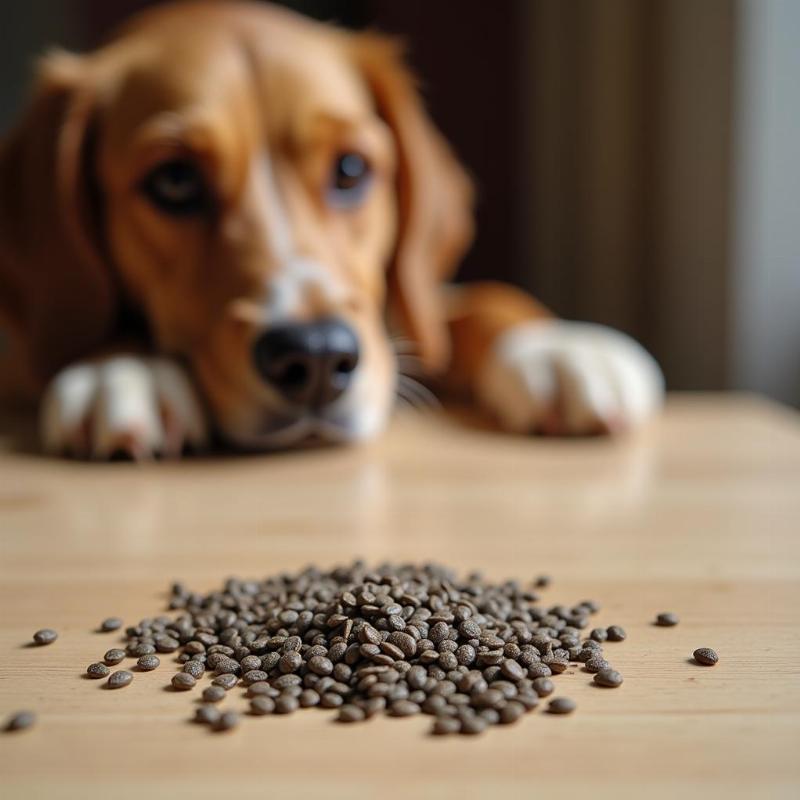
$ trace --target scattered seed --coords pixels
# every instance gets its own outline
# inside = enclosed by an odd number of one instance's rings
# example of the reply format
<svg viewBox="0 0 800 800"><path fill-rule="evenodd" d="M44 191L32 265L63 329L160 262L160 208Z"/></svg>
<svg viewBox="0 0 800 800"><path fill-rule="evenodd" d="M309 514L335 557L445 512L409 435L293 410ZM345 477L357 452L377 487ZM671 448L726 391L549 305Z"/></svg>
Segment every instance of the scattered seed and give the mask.
<svg viewBox="0 0 800 800"><path fill-rule="evenodd" d="M663 627L669 627L677 625L679 622L679 617L675 613L669 612L664 612L657 615L656 620L656 625Z"/></svg>
<svg viewBox="0 0 800 800"><path fill-rule="evenodd" d="M712 666L716 665L719 659L718 654L712 649L703 647L695 650L693 654L696 663L705 666Z"/></svg>
<svg viewBox="0 0 800 800"><path fill-rule="evenodd" d="M568 714L573 712L576 708L576 704L572 699L565 697L559 697L550 701L548 705L548 712L552 714Z"/></svg>
<svg viewBox="0 0 800 800"><path fill-rule="evenodd" d="M137 663L138 668L143 671L150 671L154 670L160 666L160 660L155 654L146 654L138 658Z"/></svg>
<svg viewBox="0 0 800 800"><path fill-rule="evenodd" d="M103 632L110 632L115 631L122 627L123 623L122 619L115 617L110 617L105 619L101 622L100 629Z"/></svg>
<svg viewBox="0 0 800 800"><path fill-rule="evenodd" d="M36 631L33 635L33 641L39 646L52 644L58 637L58 633L52 629L47 628Z"/></svg>
<svg viewBox="0 0 800 800"><path fill-rule="evenodd" d="M112 648L105 653L104 658L105 665L112 666L118 664L124 659L126 655L125 651L118 648Z"/></svg>
<svg viewBox="0 0 800 800"><path fill-rule="evenodd" d="M607 628L607 632L608 640L612 642L618 642L622 641L626 639L626 633L622 627L615 625L613 625Z"/></svg>
<svg viewBox="0 0 800 800"><path fill-rule="evenodd" d="M178 690L188 690L194 688L196 684L196 679L191 674L184 672L178 672L172 677L171 686Z"/></svg>
<svg viewBox="0 0 800 800"><path fill-rule="evenodd" d="M120 670L114 672L108 677L107 686L112 689L116 689L126 687L132 682L134 677L132 673L126 670Z"/></svg>
<svg viewBox="0 0 800 800"><path fill-rule="evenodd" d="M337 721L345 723L363 721L366 717L365 711L353 704L345 704L340 707L337 718Z"/></svg>
<svg viewBox="0 0 800 800"><path fill-rule="evenodd" d="M230 730L236 727L239 723L240 718L238 714L234 712L229 711L221 714L214 725L214 729L217 731L222 732Z"/></svg>
<svg viewBox="0 0 800 800"><path fill-rule="evenodd" d="M275 700L266 696L257 696L250 701L250 709L253 714L260 715L266 715L271 714L275 711L276 705Z"/></svg>
<svg viewBox="0 0 800 800"><path fill-rule="evenodd" d="M36 721L36 716L34 712L25 710L14 713L8 720L5 726L6 731L20 731L32 727Z"/></svg>
<svg viewBox="0 0 800 800"><path fill-rule="evenodd" d="M238 682L237 676L230 674L224 674L215 677L212 681L212 685L221 687L227 691L235 687Z"/></svg>
<svg viewBox="0 0 800 800"><path fill-rule="evenodd" d="M211 705L201 705L196 710L194 719L197 722L205 724L214 725L220 720L221 712L217 708Z"/></svg>
<svg viewBox="0 0 800 800"><path fill-rule="evenodd" d="M623 676L618 671L611 669L602 669L594 675L594 683L602 687L615 688L619 686L623 683Z"/></svg>
<svg viewBox="0 0 800 800"><path fill-rule="evenodd" d="M221 686L207 686L203 691L202 696L203 701L207 703L217 703L224 699L226 692Z"/></svg>
<svg viewBox="0 0 800 800"><path fill-rule="evenodd" d="M555 687L552 681L546 677L540 677L542 678L537 678L532 681L532 687L538 697L546 697L553 693Z"/></svg>
<svg viewBox="0 0 800 800"><path fill-rule="evenodd" d="M101 662L96 662L91 664L87 668L86 673L90 678L97 679L109 676L110 668Z"/></svg>

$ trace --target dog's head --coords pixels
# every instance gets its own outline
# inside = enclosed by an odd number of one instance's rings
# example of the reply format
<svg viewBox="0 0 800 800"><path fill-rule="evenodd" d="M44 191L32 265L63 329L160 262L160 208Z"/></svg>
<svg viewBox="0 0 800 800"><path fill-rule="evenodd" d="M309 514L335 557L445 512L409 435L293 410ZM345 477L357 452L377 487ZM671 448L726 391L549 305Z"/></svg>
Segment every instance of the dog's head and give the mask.
<svg viewBox="0 0 800 800"><path fill-rule="evenodd" d="M0 209L14 210L0 234L0 305L25 338L31 365L42 375L108 340L122 306L142 312L158 349L186 359L224 436L242 446L286 445L313 433L334 441L367 437L382 428L394 396L395 359L384 321L387 305L429 369L440 368L447 360L447 339L437 288L452 272L471 237L470 184L424 112L394 43L370 34L352 34L314 23L279 9L236 3L192 3L157 9L134 21L106 46L85 57L60 54L46 58L32 107L0 155Z"/></svg>

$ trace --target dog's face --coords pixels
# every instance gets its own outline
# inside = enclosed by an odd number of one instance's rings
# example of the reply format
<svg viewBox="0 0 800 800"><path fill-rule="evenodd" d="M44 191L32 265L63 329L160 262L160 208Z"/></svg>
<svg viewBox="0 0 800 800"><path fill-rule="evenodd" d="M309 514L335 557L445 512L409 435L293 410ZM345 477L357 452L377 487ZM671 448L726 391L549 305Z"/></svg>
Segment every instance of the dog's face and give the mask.
<svg viewBox="0 0 800 800"><path fill-rule="evenodd" d="M110 271L125 300L143 313L159 350L185 358L224 437L244 447L284 446L310 436L343 441L368 437L384 426L394 395L395 364L384 321L387 297L429 366L445 360L445 340L436 297L438 281L452 269L470 236L468 183L423 113L404 69L386 41L334 30L267 6L204 3L162 8L143 16L106 47L83 59L62 56L49 62L50 81L70 88L68 109L84 108L82 118L61 124L86 162L76 182L90 179L82 239Z"/></svg>
<svg viewBox="0 0 800 800"><path fill-rule="evenodd" d="M147 316L160 347L188 358L223 434L243 446L285 444L311 434L342 440L366 437L383 426L394 394L393 357L383 324L385 274L396 238L396 152L390 128L377 114L371 94L340 39L309 25L272 25L262 38L244 42L213 24L194 32L188 44L163 24L127 73L106 111L99 155L99 181L104 193L108 245L125 284Z"/></svg>

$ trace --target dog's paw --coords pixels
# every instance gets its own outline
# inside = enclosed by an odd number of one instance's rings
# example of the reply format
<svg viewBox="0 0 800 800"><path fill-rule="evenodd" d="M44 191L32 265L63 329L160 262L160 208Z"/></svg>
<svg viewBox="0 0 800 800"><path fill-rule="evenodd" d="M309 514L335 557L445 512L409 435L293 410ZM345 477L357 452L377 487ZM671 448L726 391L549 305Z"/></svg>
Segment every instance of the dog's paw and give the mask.
<svg viewBox="0 0 800 800"><path fill-rule="evenodd" d="M640 345L624 334L600 325L560 321L523 323L502 334L495 343L476 385L478 398L497 418L503 427L513 432L533 432L551 435L582 435L619 432L634 427L653 414L663 404L664 380L657 363Z"/></svg>
<svg viewBox="0 0 800 800"><path fill-rule="evenodd" d="M183 369L173 361L157 357L117 356L95 361L78 363L65 368L53 378L44 396L40 419L43 444L47 452L103 460L121 454L138 461L160 456L179 456L186 446L200 450L207 442L205 416L194 389Z"/></svg>

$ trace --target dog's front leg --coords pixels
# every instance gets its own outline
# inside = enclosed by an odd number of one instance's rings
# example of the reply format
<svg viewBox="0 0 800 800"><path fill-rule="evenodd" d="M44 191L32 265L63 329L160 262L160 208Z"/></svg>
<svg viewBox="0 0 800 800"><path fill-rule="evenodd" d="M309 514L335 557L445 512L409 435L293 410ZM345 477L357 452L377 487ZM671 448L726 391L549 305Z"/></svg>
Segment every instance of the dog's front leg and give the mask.
<svg viewBox="0 0 800 800"><path fill-rule="evenodd" d="M50 453L103 460L121 454L139 461L159 456L174 457L180 455L187 446L199 451L207 444L207 425L202 405L184 368L175 361L164 357L126 353L114 353L75 363L64 368L53 377L44 395L40 412L41 435L45 449Z"/></svg>
<svg viewBox="0 0 800 800"><path fill-rule="evenodd" d="M645 421L663 402L664 382L660 369L652 357L631 338L606 326L558 320L523 291L501 283L477 283L448 289L447 306L453 352L448 381L453 385L467 389L477 402L497 418L505 429L517 432L535 432L553 435L588 434L623 431Z"/></svg>

